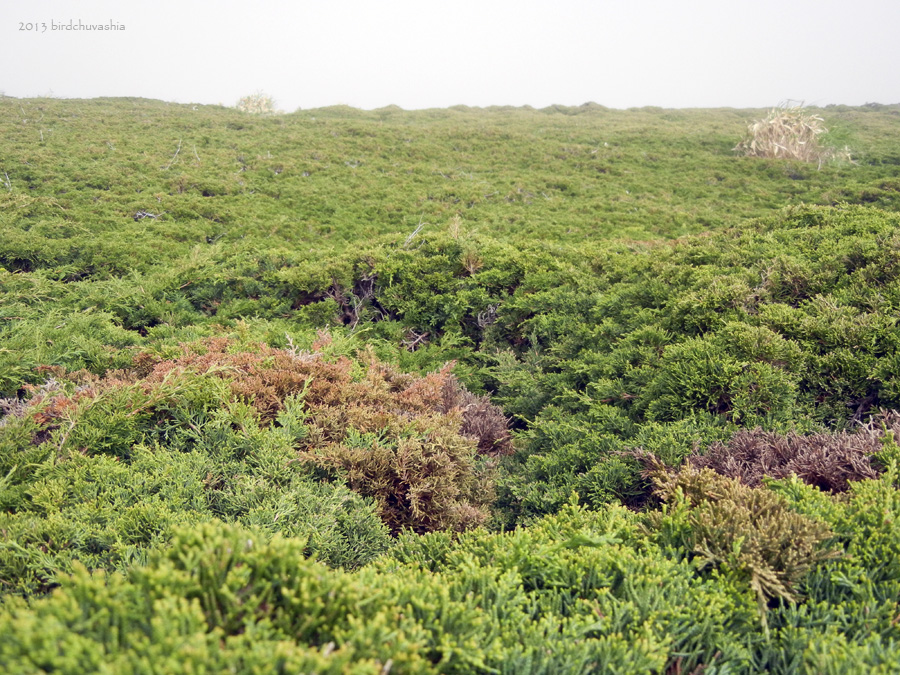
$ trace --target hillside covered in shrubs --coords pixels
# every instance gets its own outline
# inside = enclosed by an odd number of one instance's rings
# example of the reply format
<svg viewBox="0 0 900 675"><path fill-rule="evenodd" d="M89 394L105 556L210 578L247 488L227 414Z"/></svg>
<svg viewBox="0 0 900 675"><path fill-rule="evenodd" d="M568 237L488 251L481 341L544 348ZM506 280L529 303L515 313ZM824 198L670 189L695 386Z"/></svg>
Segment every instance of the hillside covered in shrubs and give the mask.
<svg viewBox="0 0 900 675"><path fill-rule="evenodd" d="M599 106L367 112L341 107L272 115L134 99L76 101L0 99L0 667L10 673L836 673L894 673L900 669L900 198L900 106L817 109L817 161L764 156L748 138L766 112L731 110L612 110Z"/></svg>

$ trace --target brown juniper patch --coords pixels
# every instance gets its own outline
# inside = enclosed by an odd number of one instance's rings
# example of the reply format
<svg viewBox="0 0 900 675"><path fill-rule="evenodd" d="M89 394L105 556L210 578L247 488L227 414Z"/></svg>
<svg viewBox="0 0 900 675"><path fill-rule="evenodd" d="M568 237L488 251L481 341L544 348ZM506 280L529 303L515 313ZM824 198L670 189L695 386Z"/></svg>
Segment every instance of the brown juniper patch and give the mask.
<svg viewBox="0 0 900 675"><path fill-rule="evenodd" d="M74 429L80 417L105 396L125 393L129 429L127 439L139 439L142 428L165 423L168 405L180 396L182 384L193 378L217 378L225 382L232 401L240 401L254 409L260 426L276 425L288 399L299 398L305 412L305 433L295 440L296 460L330 479L346 482L351 489L375 500L383 520L394 533L406 528L419 532L441 529L462 530L486 522L493 497L493 460L478 460L479 455L494 456L508 454L514 450L505 415L485 397L478 397L465 390L451 373L453 362L423 377L404 373L378 360L371 350L361 351L356 361L346 356L329 358L314 349L326 345L329 337L323 334L310 353L261 345L239 349L227 338L212 338L181 346L181 354L168 359L143 352L134 358L134 369L111 371L103 377L77 372L68 379L85 383L73 393L37 388L32 417L43 427L35 438L49 440L49 432L62 427ZM69 438L67 432L57 441L61 449Z"/></svg>
<svg viewBox="0 0 900 675"><path fill-rule="evenodd" d="M727 443L713 442L704 454L693 454L688 461L696 469L709 468L722 475L734 478L749 486L760 486L763 477L782 478L795 475L804 482L831 492L842 492L848 489L852 481L877 478L879 471L872 458L882 449L882 439L886 429L896 435L900 428L900 414L894 411L880 413L854 432L820 433L805 435L794 433L780 434L759 429L737 431Z"/></svg>

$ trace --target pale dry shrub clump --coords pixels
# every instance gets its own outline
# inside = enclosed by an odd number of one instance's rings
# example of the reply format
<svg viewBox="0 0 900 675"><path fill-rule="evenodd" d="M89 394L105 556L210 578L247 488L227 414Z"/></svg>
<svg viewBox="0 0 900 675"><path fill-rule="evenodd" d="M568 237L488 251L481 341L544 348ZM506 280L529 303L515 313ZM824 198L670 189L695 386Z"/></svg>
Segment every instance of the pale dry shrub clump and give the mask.
<svg viewBox="0 0 900 675"><path fill-rule="evenodd" d="M749 125L746 138L733 149L746 156L768 158L777 158L816 163L820 166L830 160L851 160L849 148L845 147L840 150L822 145L820 137L828 132L823 119L804 108L803 104L791 105L787 101L770 110L764 119L754 121Z"/></svg>
<svg viewBox="0 0 900 675"><path fill-rule="evenodd" d="M274 99L270 96L262 92L256 92L239 99L235 106L240 111L253 114L274 114L277 112Z"/></svg>

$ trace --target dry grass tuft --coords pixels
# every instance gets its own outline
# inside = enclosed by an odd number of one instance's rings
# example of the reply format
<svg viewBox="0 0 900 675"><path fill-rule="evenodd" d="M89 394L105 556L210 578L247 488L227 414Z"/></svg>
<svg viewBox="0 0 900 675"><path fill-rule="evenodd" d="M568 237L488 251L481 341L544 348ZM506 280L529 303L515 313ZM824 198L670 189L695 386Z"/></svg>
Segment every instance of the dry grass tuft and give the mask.
<svg viewBox="0 0 900 675"><path fill-rule="evenodd" d="M820 167L827 161L834 159L851 160L849 148L845 147L841 150L823 146L820 142L820 137L828 131L822 118L806 110L802 103L794 105L787 101L770 110L765 119L753 121L748 127L748 136L733 149L746 156L769 158L778 158L817 163Z"/></svg>

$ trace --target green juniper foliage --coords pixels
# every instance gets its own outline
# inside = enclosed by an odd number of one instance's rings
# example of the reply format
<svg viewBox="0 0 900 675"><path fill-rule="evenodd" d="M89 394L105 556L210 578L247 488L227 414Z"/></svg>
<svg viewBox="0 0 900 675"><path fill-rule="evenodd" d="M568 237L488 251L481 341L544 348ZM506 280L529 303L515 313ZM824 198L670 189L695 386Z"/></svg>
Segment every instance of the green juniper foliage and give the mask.
<svg viewBox="0 0 900 675"><path fill-rule="evenodd" d="M677 555L682 552L692 555L700 568L718 567L746 579L757 595L761 608L771 599L796 600L792 588L817 563L836 557L837 552L820 546L833 535L825 524L790 510L785 500L771 491L746 487L735 479L722 476L709 469L697 470L690 466L671 476L659 464L653 474L657 495L668 505L668 511L652 511L647 517L648 529L658 533L660 543Z"/></svg>
<svg viewBox="0 0 900 675"><path fill-rule="evenodd" d="M892 673L900 670L900 509L896 412L900 407L900 108L895 105L810 109L830 129L816 139L837 161L809 163L733 152L758 110L612 110L592 103L576 107L358 111L344 106L274 115L136 99L5 99L0 102L0 660L8 672L627 673Z"/></svg>

